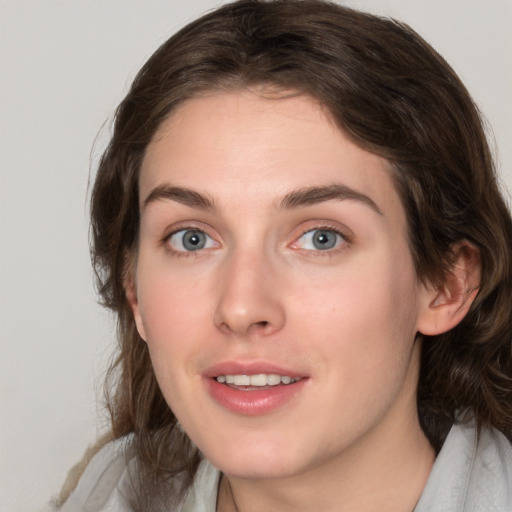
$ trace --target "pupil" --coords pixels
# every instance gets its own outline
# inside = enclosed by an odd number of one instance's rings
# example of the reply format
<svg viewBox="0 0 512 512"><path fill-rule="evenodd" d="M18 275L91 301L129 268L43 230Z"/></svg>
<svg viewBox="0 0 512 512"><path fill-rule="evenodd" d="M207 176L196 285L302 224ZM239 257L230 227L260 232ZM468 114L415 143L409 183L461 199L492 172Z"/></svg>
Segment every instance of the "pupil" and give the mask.
<svg viewBox="0 0 512 512"><path fill-rule="evenodd" d="M336 237L335 233L328 231L319 231L314 234L313 238L313 242L316 248L324 250L330 249L334 247L336 243Z"/></svg>
<svg viewBox="0 0 512 512"><path fill-rule="evenodd" d="M204 247L206 243L206 238L203 232L197 231L189 231L184 234L183 239L183 245L187 250L194 251L200 249Z"/></svg>

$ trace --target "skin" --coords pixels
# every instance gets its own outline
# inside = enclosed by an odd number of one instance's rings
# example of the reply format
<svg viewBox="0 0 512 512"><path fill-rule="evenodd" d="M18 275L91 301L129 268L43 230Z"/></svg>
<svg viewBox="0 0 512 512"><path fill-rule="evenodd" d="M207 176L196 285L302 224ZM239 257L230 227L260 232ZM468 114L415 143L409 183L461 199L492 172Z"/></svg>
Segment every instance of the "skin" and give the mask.
<svg viewBox="0 0 512 512"><path fill-rule="evenodd" d="M440 292L417 281L408 243L406 218L387 161L356 146L334 124L320 106L307 96L266 99L256 91L216 93L187 101L165 121L147 150L140 176L141 229L134 275L126 287L140 335L147 342L157 379L167 401L187 433L205 456L225 474L220 486L218 510L321 511L412 511L423 489L434 460L434 453L419 425L416 406L420 343L417 333L437 333L452 327L468 311L464 264L471 259L465 246L461 259L462 270ZM249 415L232 412L213 399L205 385L204 371L223 361L272 362L306 377L299 391L282 406L265 414ZM333 198L306 205L283 204L283 198L302 188L334 186L349 187L355 197ZM187 252L180 243L185 229L202 230L207 236L205 249ZM334 248L322 251L310 241L315 229L328 229L336 241ZM209 206L177 193L170 186L200 193Z"/></svg>

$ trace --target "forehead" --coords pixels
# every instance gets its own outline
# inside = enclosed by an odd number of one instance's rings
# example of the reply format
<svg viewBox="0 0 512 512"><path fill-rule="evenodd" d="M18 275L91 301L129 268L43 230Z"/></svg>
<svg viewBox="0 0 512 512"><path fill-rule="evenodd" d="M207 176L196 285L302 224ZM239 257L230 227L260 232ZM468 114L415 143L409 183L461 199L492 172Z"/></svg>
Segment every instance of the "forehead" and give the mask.
<svg viewBox="0 0 512 512"><path fill-rule="evenodd" d="M324 108L312 98L304 95L268 98L250 91L216 93L186 101L163 123L147 149L140 174L140 198L142 203L155 187L169 184L193 189L226 203L252 203L255 208L273 202L297 188L341 184L363 193L382 205L399 201L393 182L389 163L384 159L357 146L338 128Z"/></svg>

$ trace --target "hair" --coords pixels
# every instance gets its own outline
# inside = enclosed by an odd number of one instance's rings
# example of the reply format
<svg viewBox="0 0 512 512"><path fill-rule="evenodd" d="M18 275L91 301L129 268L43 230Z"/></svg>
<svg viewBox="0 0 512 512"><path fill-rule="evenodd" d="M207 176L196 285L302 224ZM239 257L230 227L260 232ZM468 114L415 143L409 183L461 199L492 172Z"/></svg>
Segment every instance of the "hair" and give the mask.
<svg viewBox="0 0 512 512"><path fill-rule="evenodd" d="M509 212L502 197L480 114L463 84L445 60L407 25L319 0L243 0L222 6L189 24L164 43L139 71L128 94L117 109L112 138L101 159L91 198L92 259L103 303L117 314L119 349L106 388L114 438L132 434L140 473L133 508L143 510L157 509L158 490L168 489L178 473L181 487L170 489L177 497L192 483L201 455L184 434L158 387L145 342L139 337L125 293L125 283L136 254L139 227L138 178L146 148L165 119L184 101L211 91L230 91L269 85L273 90L308 95L324 106L340 129L357 145L388 160L408 219L409 244L418 279L438 285L453 267L453 245L466 241L479 249L482 267L480 289L466 317L455 328L439 336L423 336L417 412L423 429L435 449L439 450L452 423L474 420L478 427L493 426L512 439L512 278L511 255L512 225Z"/></svg>

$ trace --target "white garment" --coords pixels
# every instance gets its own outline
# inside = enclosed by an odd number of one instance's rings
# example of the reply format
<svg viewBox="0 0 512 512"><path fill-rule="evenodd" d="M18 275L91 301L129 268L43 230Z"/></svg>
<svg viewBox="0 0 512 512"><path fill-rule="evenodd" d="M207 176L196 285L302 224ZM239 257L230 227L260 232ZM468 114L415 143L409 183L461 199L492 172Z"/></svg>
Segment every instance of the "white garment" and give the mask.
<svg viewBox="0 0 512 512"><path fill-rule="evenodd" d="M414 512L512 512L512 446L502 434L495 430L483 430L477 443L475 429L471 426L453 426L436 460L426 485Z"/></svg>
<svg viewBox="0 0 512 512"><path fill-rule="evenodd" d="M495 430L483 430L480 439L476 442L476 432L473 426L453 426L436 460L425 488L414 512L512 512L512 446L502 434ZM126 461L126 442L119 440L107 445L93 458L75 490L63 507L60 512L130 512L123 499L121 491L127 475L127 468L134 466L134 460ZM181 505L172 512L215 512L220 472L205 459L200 465L193 484Z"/></svg>

